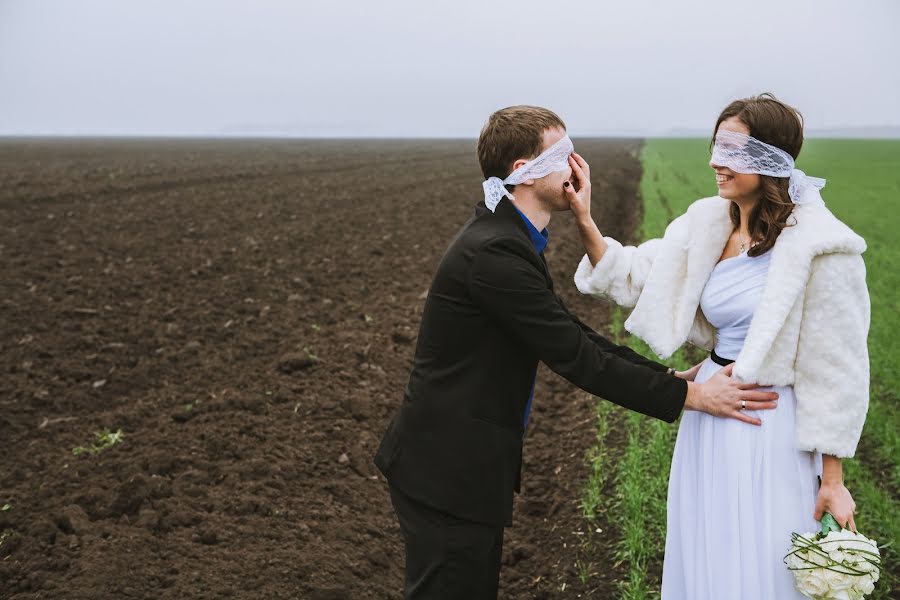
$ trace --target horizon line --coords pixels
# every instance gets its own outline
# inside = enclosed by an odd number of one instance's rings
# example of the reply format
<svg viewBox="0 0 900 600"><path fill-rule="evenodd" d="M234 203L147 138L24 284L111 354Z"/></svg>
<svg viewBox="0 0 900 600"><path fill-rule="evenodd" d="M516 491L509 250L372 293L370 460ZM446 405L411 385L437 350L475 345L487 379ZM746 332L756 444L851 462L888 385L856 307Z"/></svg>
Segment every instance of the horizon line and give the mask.
<svg viewBox="0 0 900 600"><path fill-rule="evenodd" d="M69 134L25 133L10 133L0 132L0 140L54 139L59 140L114 140L118 139L147 140L272 140L297 141L384 140L409 141L419 140L476 141L478 136L446 135L301 135L279 134L152 134L134 133L118 134L87 133ZM706 133L685 131L668 133L640 134L633 132L574 134L573 139L704 139L711 137ZM829 139L900 139L900 127L895 131L890 131L883 135L867 135L859 132L870 128L826 129L804 132L804 138Z"/></svg>

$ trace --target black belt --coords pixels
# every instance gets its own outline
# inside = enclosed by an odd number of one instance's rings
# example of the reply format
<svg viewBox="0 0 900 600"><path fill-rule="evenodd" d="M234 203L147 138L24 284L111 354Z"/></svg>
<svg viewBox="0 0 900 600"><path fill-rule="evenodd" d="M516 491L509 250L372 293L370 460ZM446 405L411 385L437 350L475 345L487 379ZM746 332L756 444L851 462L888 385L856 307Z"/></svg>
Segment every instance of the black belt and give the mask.
<svg viewBox="0 0 900 600"><path fill-rule="evenodd" d="M722 358L721 356L717 355L715 351L712 349L710 356L713 361L719 365L723 366L723 367L735 362L734 360Z"/></svg>

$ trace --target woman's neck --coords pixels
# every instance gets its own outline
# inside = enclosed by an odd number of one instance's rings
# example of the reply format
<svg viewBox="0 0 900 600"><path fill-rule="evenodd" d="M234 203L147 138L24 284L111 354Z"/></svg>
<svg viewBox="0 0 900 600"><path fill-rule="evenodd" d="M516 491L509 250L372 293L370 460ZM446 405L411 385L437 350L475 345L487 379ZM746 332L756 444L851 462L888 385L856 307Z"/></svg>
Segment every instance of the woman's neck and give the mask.
<svg viewBox="0 0 900 600"><path fill-rule="evenodd" d="M751 237L749 225L751 215L753 211L759 203L759 199L734 201L738 208L740 215L740 223L738 227L738 233L743 239L749 241Z"/></svg>

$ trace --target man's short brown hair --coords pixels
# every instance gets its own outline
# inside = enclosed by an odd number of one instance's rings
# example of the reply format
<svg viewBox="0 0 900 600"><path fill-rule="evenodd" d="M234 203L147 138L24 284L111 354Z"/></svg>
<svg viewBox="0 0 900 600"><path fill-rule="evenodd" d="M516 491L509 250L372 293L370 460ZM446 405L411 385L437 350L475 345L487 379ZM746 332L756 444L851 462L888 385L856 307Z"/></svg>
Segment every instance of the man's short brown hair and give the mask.
<svg viewBox="0 0 900 600"><path fill-rule="evenodd" d="M477 146L478 159L485 179L492 177L506 178L512 171L512 165L519 159L531 159L539 155L542 149L543 135L546 130L557 127L565 130L565 124L556 114L545 108L535 106L519 105L500 109L491 115L481 131Z"/></svg>

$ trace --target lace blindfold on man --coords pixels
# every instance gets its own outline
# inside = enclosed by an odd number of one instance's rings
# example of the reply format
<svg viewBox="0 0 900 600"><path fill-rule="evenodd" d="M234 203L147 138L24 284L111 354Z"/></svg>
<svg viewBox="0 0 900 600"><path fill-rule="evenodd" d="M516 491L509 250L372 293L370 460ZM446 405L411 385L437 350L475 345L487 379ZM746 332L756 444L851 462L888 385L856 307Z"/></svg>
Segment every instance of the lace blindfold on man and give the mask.
<svg viewBox="0 0 900 600"><path fill-rule="evenodd" d="M752 173L781 178L789 178L789 196L794 204L824 204L819 191L825 186L826 180L808 176L802 171L795 168L794 158L786 151L739 132L720 129L716 135L711 160L712 164L726 167L737 173L748 174Z"/></svg>
<svg viewBox="0 0 900 600"><path fill-rule="evenodd" d="M516 185L530 179L539 179L552 173L565 170L569 167L568 158L575 150L569 136L565 136L534 159L521 166L504 179L492 176L483 182L483 187L485 195L485 203L488 209L494 212L501 198L505 196L514 200L513 195L506 189L505 185Z"/></svg>

